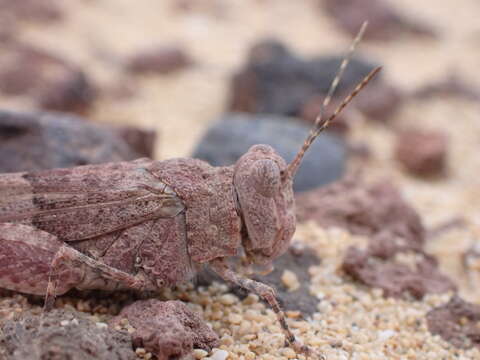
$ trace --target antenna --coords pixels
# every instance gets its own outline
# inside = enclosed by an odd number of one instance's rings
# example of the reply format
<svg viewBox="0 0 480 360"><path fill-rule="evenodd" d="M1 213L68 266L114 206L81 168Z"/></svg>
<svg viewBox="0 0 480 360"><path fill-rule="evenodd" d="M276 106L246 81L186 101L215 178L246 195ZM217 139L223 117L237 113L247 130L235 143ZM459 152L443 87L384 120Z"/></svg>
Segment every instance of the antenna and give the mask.
<svg viewBox="0 0 480 360"><path fill-rule="evenodd" d="M325 119L324 116L325 109L330 102L333 94L336 89L343 74L352 56L357 45L360 41L367 26L368 22L364 22L351 45L347 54L342 62L323 102L319 113L311 130L309 135L294 159L288 166L285 175L285 177L293 178L306 152L319 134L329 126L329 125L348 104L370 81L381 69L381 67L377 67L370 72L341 103L336 109L331 116Z"/></svg>

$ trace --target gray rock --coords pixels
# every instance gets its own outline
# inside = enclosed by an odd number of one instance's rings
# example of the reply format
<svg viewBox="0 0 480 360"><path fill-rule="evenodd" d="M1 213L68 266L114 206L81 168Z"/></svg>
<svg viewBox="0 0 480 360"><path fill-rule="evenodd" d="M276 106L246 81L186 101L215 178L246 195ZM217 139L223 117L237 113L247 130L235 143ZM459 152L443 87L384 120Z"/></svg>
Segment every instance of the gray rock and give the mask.
<svg viewBox="0 0 480 360"><path fill-rule="evenodd" d="M292 160L307 136L310 128L299 121L292 118L272 115L261 115L255 116L237 113L231 113L225 115L222 119L211 126L199 143L193 154L197 158L202 159L215 166L226 166L232 164L252 146L256 144L267 144L273 146L280 155L288 162ZM294 188L296 192L308 190L334 181L340 178L344 171L347 151L343 142L340 138L325 132L318 137L306 155L295 179Z"/></svg>
<svg viewBox="0 0 480 360"><path fill-rule="evenodd" d="M102 163L114 161L133 160L142 156L131 148L120 136L117 129L111 129L105 126L90 123L77 116L51 112L24 112L4 111L0 110L0 172L8 172L31 171L53 168L70 167L81 165Z"/></svg>

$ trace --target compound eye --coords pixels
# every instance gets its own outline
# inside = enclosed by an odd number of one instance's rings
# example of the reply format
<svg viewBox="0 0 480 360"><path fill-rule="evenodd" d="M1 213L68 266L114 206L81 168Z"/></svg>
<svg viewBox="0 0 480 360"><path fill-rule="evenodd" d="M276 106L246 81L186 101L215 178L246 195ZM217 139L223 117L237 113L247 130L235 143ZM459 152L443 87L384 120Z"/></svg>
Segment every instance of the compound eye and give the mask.
<svg viewBox="0 0 480 360"><path fill-rule="evenodd" d="M255 189L261 194L266 197L270 198L275 196L279 192L281 184L281 180L280 171L278 165L274 161L265 159L255 161L253 170L252 174L254 178Z"/></svg>

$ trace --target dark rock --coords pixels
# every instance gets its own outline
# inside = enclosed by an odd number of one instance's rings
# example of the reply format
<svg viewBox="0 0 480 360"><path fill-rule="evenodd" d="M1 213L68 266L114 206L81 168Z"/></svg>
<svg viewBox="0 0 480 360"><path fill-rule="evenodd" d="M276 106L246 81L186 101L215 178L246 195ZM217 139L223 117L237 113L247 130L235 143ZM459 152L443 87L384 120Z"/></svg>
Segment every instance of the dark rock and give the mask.
<svg viewBox="0 0 480 360"><path fill-rule="evenodd" d="M395 156L398 161L402 164L407 171L415 175L426 177L431 176L438 176L446 173L446 167L448 148L447 137L443 132L437 131L430 131L415 129L402 130L398 135L396 143Z"/></svg>
<svg viewBox="0 0 480 360"><path fill-rule="evenodd" d="M142 347L156 356L160 360L179 359L183 356L188 355L195 347L209 351L214 347L219 345L218 337L202 319L188 308L185 304L180 301L168 301L164 302L150 298L149 300L137 301L123 309L120 314L110 321L110 326L120 325L122 319L128 319L129 323L135 330L132 334L133 344L137 347Z"/></svg>
<svg viewBox="0 0 480 360"><path fill-rule="evenodd" d="M109 162L114 161L131 160L141 157L138 153L131 149L129 145L117 135L116 131L103 126L87 122L76 116L50 112L40 112L24 113L9 111L0 111L0 172L10 172L29 171Z"/></svg>
<svg viewBox="0 0 480 360"><path fill-rule="evenodd" d="M153 158L154 154L154 150L156 138L156 132L153 130L142 129L131 126L119 126L114 128L122 139L137 153L142 156Z"/></svg>
<svg viewBox="0 0 480 360"><path fill-rule="evenodd" d="M310 315L317 311L318 298L310 294L309 287L311 280L308 270L312 266L320 265L320 260L311 248L298 244L293 243L287 252L274 261L274 270L266 275L254 275L249 277L253 279L269 285L275 289L278 296L277 299L284 310L299 311L304 315ZM209 286L213 281L224 282L221 278L210 270L207 269L197 275L196 286ZM281 279L285 270L289 270L295 273L300 284L298 289L291 291L287 288ZM243 300L248 294L247 290L232 285L229 290Z"/></svg>
<svg viewBox="0 0 480 360"><path fill-rule="evenodd" d="M350 247L345 254L342 266L343 271L354 279L364 284L372 287L381 288L384 292L384 296L399 297L404 297L407 293L417 299L421 299L428 293L442 293L456 290L455 286L450 279L439 272L435 259L421 252L413 253L408 254L415 258L412 264L408 265L395 259L394 255L398 254L398 249L380 250L379 245L382 244L377 244L375 249L371 246L366 250L361 250L355 247ZM377 257L375 252L380 252L384 258ZM386 246L391 246L391 243Z"/></svg>
<svg viewBox="0 0 480 360"><path fill-rule="evenodd" d="M137 358L133 351L130 335L117 331L112 330L105 326L99 326L94 322L88 319L87 315L81 313L62 310L55 310L41 315L35 315L29 312L23 313L17 321L7 321L2 327L0 333L0 357L4 351L5 360L21 360L58 359L81 360L93 359L112 360L133 360Z"/></svg>
<svg viewBox="0 0 480 360"><path fill-rule="evenodd" d="M127 60L126 65L127 70L133 73L152 73L165 74L177 71L187 67L193 62L189 55L185 53L181 48L161 46L160 47L154 48L137 53Z"/></svg>
<svg viewBox="0 0 480 360"><path fill-rule="evenodd" d="M310 315L317 311L317 305L319 301L317 297L311 295L309 291L309 285L312 281L308 271L311 266L315 266L320 264L320 260L312 249L305 247L299 249L292 245L285 254L275 260L274 265L274 270L266 276L255 276L254 278L273 287L279 296L279 301L283 309L288 310L297 310L306 315ZM301 286L296 290L290 292L281 279L285 270L290 270L295 274Z"/></svg>
<svg viewBox="0 0 480 360"><path fill-rule="evenodd" d="M52 0L48 1L26 0L16 1L4 0L0 0L0 17L5 16L12 18L16 21L28 21L41 22L43 23L56 21L62 19L63 15L63 9L59 6L59 2Z"/></svg>
<svg viewBox="0 0 480 360"><path fill-rule="evenodd" d="M11 43L4 49L5 55L0 58L0 91L6 95L15 96L25 96L31 99L40 107L44 109L83 113L90 107L96 96L96 91L85 73L78 67L66 61L43 50L27 45L15 43Z"/></svg>
<svg viewBox="0 0 480 360"><path fill-rule="evenodd" d="M403 198L398 190L389 182L379 182L372 185L366 185L356 176L352 176L343 180L324 187L300 194L296 198L297 219L302 222L312 220L324 227L333 226L344 228L354 234L377 236L391 235L403 239L399 245L413 249L421 248L425 238L425 230L420 217L417 213Z"/></svg>
<svg viewBox="0 0 480 360"><path fill-rule="evenodd" d="M267 144L273 146L280 155L288 162L292 160L301 147L309 131L309 127L293 119L271 115L253 116L242 114L227 114L218 122L213 124L198 144L192 156L208 161L211 165L222 166L231 165L252 146L256 144ZM333 135L323 133L314 143L306 155L294 181L294 191L304 191L334 181L342 175L345 164L346 151L343 141Z"/></svg>
<svg viewBox="0 0 480 360"><path fill-rule="evenodd" d="M405 33L417 36L434 37L435 33L431 26L409 19L399 13L396 9L389 6L389 3L383 0L368 0L360 2L351 0L322 0L322 5L325 10L334 20L342 30L355 37L364 21L368 20L369 23L364 35L364 39L369 40L380 40L385 41L393 39Z"/></svg>
<svg viewBox="0 0 480 360"><path fill-rule="evenodd" d="M458 296L454 296L448 303L439 307L432 309L427 315L427 323L429 331L434 335L438 335L443 339L458 348L466 349L474 347L480 348L480 306L476 304L472 304L465 301Z"/></svg>
<svg viewBox="0 0 480 360"><path fill-rule="evenodd" d="M309 121L313 121L316 115L343 58L339 56L327 56L304 60L296 56L280 42L273 40L267 40L257 44L251 49L246 65L233 77L231 85L231 95L229 110L256 113L268 113L291 116L303 117ZM382 80L382 75L375 77L353 103L363 104L360 110L370 116L377 118L387 119L397 108L401 101L400 93ZM377 65L358 58L353 58L345 71L334 97L337 101L342 98L350 91Z"/></svg>

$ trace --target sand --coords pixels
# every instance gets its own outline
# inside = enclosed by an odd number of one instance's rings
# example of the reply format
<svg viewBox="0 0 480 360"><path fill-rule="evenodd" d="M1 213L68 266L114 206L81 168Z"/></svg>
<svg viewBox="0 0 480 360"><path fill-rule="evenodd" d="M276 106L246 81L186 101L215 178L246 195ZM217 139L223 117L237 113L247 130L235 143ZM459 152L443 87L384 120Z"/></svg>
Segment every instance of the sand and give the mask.
<svg viewBox="0 0 480 360"><path fill-rule="evenodd" d="M71 2L63 5L68 9L66 20L56 25L23 25L20 37L55 52L83 66L99 85L106 87L126 81L113 64L132 52L157 44L181 43L196 60L196 65L165 77L139 77L133 85L138 93L134 98L118 101L102 99L88 115L93 121L138 125L159 130L160 136L156 149L157 159L188 155L206 127L222 113L226 106L230 76L244 62L246 51L253 42L264 37L279 37L301 55L314 55L326 52L343 53L350 41L320 9L317 1L260 0L256 1L197 0L195 12L180 14L171 9L173 1L153 1L104 0ZM480 304L480 288L474 274L466 272L461 263L461 253L480 239L480 160L478 153L480 142L480 103L452 98L434 98L429 100L409 100L388 126L372 123L361 117L355 124L350 138L370 145L374 156L363 168L364 175L371 181L388 177L397 183L408 201L419 211L426 226L430 228L461 216L467 225L447 230L427 243L427 250L438 257L442 270L455 280L463 297ZM428 296L422 301L385 299L379 290L366 288L352 282L338 271L343 252L351 244L366 244L367 239L351 235L340 229L323 229L313 224L300 224L294 237L311 245L322 259L322 265L311 268L311 293L322 300L312 318L302 320L293 312L289 321L296 334L308 344L321 349L330 359L479 359L480 350L457 350L427 330L425 315L433 307L445 303L451 294ZM433 24L442 38L434 42L406 36L393 41L362 43L359 50L384 66L384 75L403 91L411 91L429 82L442 79L452 70L468 82L480 84L479 21L480 6L476 0L442 1L401 0L393 3L404 12ZM208 288L196 290L187 288L167 293L167 297L187 299L193 308L200 312L221 337L221 348L210 354L197 350L195 358L234 359L295 359L295 353L287 347L273 313L252 295L241 301L232 295L225 301L226 285L215 284ZM420 123L426 127L445 130L449 137L448 177L434 181L420 180L409 175L393 160L393 129ZM115 304L106 303L95 309L90 302L72 298L58 299L57 306L71 306L97 314L99 321L119 311ZM32 305L19 296L0 298L0 318L4 320ZM0 107L23 110L25 101L0 98ZM149 358L149 354L139 349L138 357Z"/></svg>

